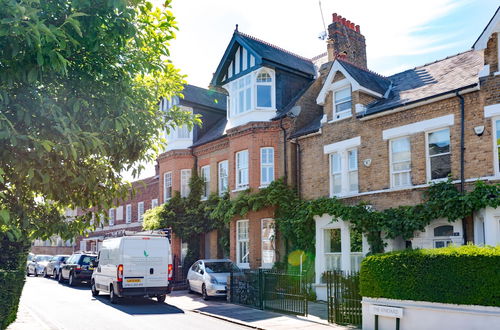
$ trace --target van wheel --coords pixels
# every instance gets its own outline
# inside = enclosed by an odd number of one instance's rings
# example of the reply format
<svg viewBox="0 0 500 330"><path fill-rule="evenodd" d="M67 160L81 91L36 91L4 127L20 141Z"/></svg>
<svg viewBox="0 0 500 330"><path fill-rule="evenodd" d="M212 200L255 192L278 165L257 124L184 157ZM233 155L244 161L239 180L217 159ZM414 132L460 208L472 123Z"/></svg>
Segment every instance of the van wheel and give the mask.
<svg viewBox="0 0 500 330"><path fill-rule="evenodd" d="M96 282L92 281L91 288L92 296L95 297L99 295L99 290L96 289L95 283Z"/></svg>
<svg viewBox="0 0 500 330"><path fill-rule="evenodd" d="M203 284L202 289L202 294L203 300L207 301L208 299L209 301L209 297L207 293L205 284Z"/></svg>
<svg viewBox="0 0 500 330"><path fill-rule="evenodd" d="M118 302L118 298L115 293L114 290L113 286L111 284L110 286L110 302L113 304L117 304Z"/></svg>
<svg viewBox="0 0 500 330"><path fill-rule="evenodd" d="M53 274L53 278L56 279L58 278L57 270L55 269L54 268Z"/></svg>
<svg viewBox="0 0 500 330"><path fill-rule="evenodd" d="M159 304L160 303L164 303L166 299L166 295L160 295L156 296L156 298Z"/></svg>

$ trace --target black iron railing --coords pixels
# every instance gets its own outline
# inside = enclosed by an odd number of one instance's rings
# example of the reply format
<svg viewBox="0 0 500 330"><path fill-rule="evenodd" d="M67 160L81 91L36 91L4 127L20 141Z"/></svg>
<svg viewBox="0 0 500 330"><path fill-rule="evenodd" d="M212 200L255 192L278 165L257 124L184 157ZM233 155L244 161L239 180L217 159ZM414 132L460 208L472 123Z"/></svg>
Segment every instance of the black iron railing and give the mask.
<svg viewBox="0 0 500 330"><path fill-rule="evenodd" d="M361 326L362 322L362 312L361 297L359 289L359 272L328 271L324 275L327 285L328 309L328 322L345 325L348 324L357 326Z"/></svg>

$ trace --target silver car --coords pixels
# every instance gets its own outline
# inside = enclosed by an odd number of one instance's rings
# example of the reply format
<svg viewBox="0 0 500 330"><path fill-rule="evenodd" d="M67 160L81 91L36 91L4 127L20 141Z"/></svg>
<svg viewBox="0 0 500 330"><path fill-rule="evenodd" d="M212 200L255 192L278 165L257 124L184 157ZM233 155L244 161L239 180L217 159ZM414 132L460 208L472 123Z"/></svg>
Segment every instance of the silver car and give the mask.
<svg viewBox="0 0 500 330"><path fill-rule="evenodd" d="M32 274L35 276L42 275L45 268L50 261L53 257L54 256L48 255L37 255L28 263L26 273L28 277Z"/></svg>
<svg viewBox="0 0 500 330"><path fill-rule="evenodd" d="M197 292L202 294L204 300L208 300L212 296L226 296L227 292L227 281L231 272L239 272L239 270L235 264L229 259L202 259L204 260L199 260L192 265L187 274L187 284L190 292Z"/></svg>

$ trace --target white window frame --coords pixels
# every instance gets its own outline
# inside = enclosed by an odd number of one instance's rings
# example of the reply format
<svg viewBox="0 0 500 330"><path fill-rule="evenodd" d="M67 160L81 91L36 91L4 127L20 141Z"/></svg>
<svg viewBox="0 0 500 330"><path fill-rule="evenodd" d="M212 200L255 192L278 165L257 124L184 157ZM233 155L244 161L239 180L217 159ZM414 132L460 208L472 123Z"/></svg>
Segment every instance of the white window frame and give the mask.
<svg viewBox="0 0 500 330"><path fill-rule="evenodd" d="M115 210L114 208L110 208L109 211L109 226L114 226L115 220Z"/></svg>
<svg viewBox="0 0 500 330"><path fill-rule="evenodd" d="M350 84L349 84L341 86L337 87L336 87L332 91L332 121L338 121L344 119L349 118L352 116L352 89ZM341 102L336 102L335 94L345 90L349 90L350 97L349 100ZM349 102L351 103L351 107L349 109L342 111L337 111L337 105L343 104L348 102Z"/></svg>
<svg viewBox="0 0 500 330"><path fill-rule="evenodd" d="M225 160L218 163L218 191L219 195L222 195L226 193L229 189L229 184L228 180L229 178L229 174L228 170L229 170L228 162L229 161ZM225 170L225 174L224 176L222 170L223 166Z"/></svg>
<svg viewBox="0 0 500 330"><path fill-rule="evenodd" d="M204 183L204 185L201 198L203 200L207 200L210 194L210 165L204 165L206 166L202 166L200 170L201 178L203 179Z"/></svg>
<svg viewBox="0 0 500 330"><path fill-rule="evenodd" d="M340 197L357 194L359 193L359 153L357 148L348 148L350 149L339 150L332 152L328 154L329 160L329 167L328 171L329 175L330 193L330 197ZM332 159L334 154L339 154L340 158L340 172L332 173L333 166L332 165ZM333 188L334 186L333 175L337 175L340 174L341 178L341 193L334 193ZM349 172L357 172L357 180L358 182L356 190L350 190L350 183L349 179L350 177ZM349 166L349 152L353 151L357 152L356 153L356 167L351 169Z"/></svg>
<svg viewBox="0 0 500 330"><path fill-rule="evenodd" d="M238 220L236 223L236 262L238 267L243 268L249 268L249 259L250 245L249 220ZM242 224L246 224L247 228L247 237L244 239L240 239L239 231L240 227ZM247 252L246 256L241 256L240 242L242 243L246 243L247 249L246 247ZM244 261L244 257L246 257L246 262L240 262L240 260Z"/></svg>
<svg viewBox="0 0 500 330"><path fill-rule="evenodd" d="M180 184L181 182L180 189L180 193L181 197L188 197L188 196L190 192L189 182L191 178L191 169L181 169L180 174L181 172L180 179Z"/></svg>
<svg viewBox="0 0 500 330"><path fill-rule="evenodd" d="M165 202L172 198L172 172L165 172L163 178L164 188L163 192L164 202ZM170 189L170 190L168 189L169 187Z"/></svg>
<svg viewBox="0 0 500 330"><path fill-rule="evenodd" d="M123 219L123 205L122 207L121 205L116 208L115 209L115 220L118 221L122 221Z"/></svg>
<svg viewBox="0 0 500 330"><path fill-rule="evenodd" d="M260 181L261 187L265 187L269 185L270 183L274 181L275 177L274 158L275 158L274 149L273 147L262 147L264 148L260 148ZM272 155L270 163L269 161L265 163L263 161L263 154L264 152L268 152L271 151ZM268 171L268 174L271 173L272 174L272 178L265 181L263 179L263 175L262 175L264 170ZM271 169L271 170L269 173L269 169Z"/></svg>
<svg viewBox="0 0 500 330"><path fill-rule="evenodd" d="M158 206L158 199L152 199L151 202L151 207L152 209Z"/></svg>
<svg viewBox="0 0 500 330"><path fill-rule="evenodd" d="M258 109L265 109L263 110L275 109L275 75L273 70L265 69L260 69L262 70L258 70L255 74L254 80L255 84L254 89L254 99L255 108ZM258 104L258 86L270 86L271 88L271 106L269 107L259 107ZM260 74L268 74L270 77L271 81L269 82L257 82L257 80Z"/></svg>
<svg viewBox="0 0 500 330"><path fill-rule="evenodd" d="M412 168L411 145L411 140L409 136L403 136L405 137L400 137L389 140L389 160L390 178L390 182L391 188L399 188L410 187L412 186L412 182L411 173ZM410 165L410 169L408 170L396 171L393 170L393 158L392 147L392 143L396 141L404 139L408 140L410 147L410 160L409 158ZM409 184L407 185L400 185L396 186L395 183L394 177L396 174L400 174L403 173L408 173L409 179Z"/></svg>
<svg viewBox="0 0 500 330"><path fill-rule="evenodd" d="M450 152L437 155L433 155L433 157L440 156L448 154L450 154L450 171L452 168L452 161L451 156L452 148L451 141L452 143L451 136L451 128L449 127L441 127L441 128L433 130L426 131L425 134L425 139L426 147L425 145L426 155L426 168L427 182L435 182L444 181L448 179L447 177L443 178L433 179L431 177L431 166L429 148L429 134L436 132L437 132L448 129L449 133L449 151Z"/></svg>
<svg viewBox="0 0 500 330"><path fill-rule="evenodd" d="M274 219L270 218L263 218L265 219L261 219L261 261L262 259L261 267L264 268L272 268L273 266L276 261L276 247L275 249L276 233L275 226L276 224ZM267 263L263 262L265 261L264 254L265 256L265 251L271 251L271 250L264 250L264 243L270 242L272 248L272 259L273 261L271 263ZM264 237L264 224L267 222L272 222L273 228L272 233L273 231L273 237L271 238Z"/></svg>
<svg viewBox="0 0 500 330"><path fill-rule="evenodd" d="M132 219L132 206L131 204L127 204L126 207L126 216L125 214L126 222L127 224L131 223Z"/></svg>
<svg viewBox="0 0 500 330"><path fill-rule="evenodd" d="M500 147L500 143L498 143L500 136L498 136L497 132L500 131L500 116L496 117L492 117L493 138L493 151L494 167L495 175L500 178L500 161L499 157ZM498 129L496 126L496 122L499 121L499 125ZM500 32L499 34L499 39L500 37Z"/></svg>
<svg viewBox="0 0 500 330"><path fill-rule="evenodd" d="M137 205L138 222L142 222L143 221L144 209L144 201L140 201L142 202L138 202Z"/></svg>
<svg viewBox="0 0 500 330"><path fill-rule="evenodd" d="M236 190L240 190L248 188L249 184L249 152L247 148L246 150L242 150L236 153L235 156L235 174L236 178L235 184ZM240 163L239 158L244 154L246 154L246 167L240 167ZM246 182L239 182L243 180L241 180L241 176L240 171L242 171L241 173L246 170Z"/></svg>

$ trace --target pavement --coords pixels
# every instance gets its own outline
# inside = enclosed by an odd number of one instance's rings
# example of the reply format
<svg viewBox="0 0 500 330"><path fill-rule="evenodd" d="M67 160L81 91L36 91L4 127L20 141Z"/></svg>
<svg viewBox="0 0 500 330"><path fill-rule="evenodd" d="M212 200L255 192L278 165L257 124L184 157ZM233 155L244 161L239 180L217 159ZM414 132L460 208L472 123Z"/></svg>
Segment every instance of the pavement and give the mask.
<svg viewBox="0 0 500 330"><path fill-rule="evenodd" d="M44 330L83 329L93 328L98 329L154 329L163 328L167 325L177 330L188 329L212 329L216 330L233 329L283 329L292 330L297 329L316 330L349 329L348 327L327 324L319 316L302 317L280 314L227 303L225 299L218 298L205 301L197 294L190 294L186 291L174 291L162 305L153 300L144 298L123 300L117 305L109 304L109 295L103 294L96 298L92 297L89 288L85 286L71 287L59 284L55 280L29 277L24 288L16 322L9 326L7 330L23 330L40 329ZM313 304L310 309L314 310L321 315L325 307Z"/></svg>

